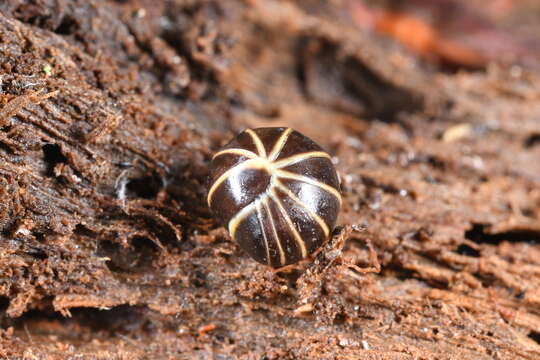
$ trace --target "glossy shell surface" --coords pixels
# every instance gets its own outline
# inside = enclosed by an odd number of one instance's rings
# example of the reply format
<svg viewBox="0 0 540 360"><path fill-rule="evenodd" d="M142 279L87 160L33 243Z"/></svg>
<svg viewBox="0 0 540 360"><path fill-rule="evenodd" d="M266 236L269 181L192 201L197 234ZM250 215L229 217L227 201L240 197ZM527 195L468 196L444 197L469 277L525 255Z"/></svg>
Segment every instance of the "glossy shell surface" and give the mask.
<svg viewBox="0 0 540 360"><path fill-rule="evenodd" d="M207 201L214 213L223 224L227 226L230 234L249 255L259 262L276 268L296 262L306 257L323 244L329 237L334 227L341 205L338 177L329 155L319 146L307 137L292 129L291 128L262 128L245 130L214 155L211 165L211 181Z"/></svg>

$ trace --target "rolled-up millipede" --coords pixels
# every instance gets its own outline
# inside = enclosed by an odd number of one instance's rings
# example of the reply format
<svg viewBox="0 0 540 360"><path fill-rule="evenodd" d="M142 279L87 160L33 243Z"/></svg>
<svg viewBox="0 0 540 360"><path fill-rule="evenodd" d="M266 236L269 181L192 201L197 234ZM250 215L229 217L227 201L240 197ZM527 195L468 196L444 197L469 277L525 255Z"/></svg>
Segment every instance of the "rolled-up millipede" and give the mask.
<svg viewBox="0 0 540 360"><path fill-rule="evenodd" d="M329 238L335 225L341 205L338 176L329 156L323 149L309 138L290 128L275 127L277 128L246 129L213 156L211 167L211 182L207 202L221 222L227 226L230 234L249 255L259 262L275 267L279 267L297 262L311 254Z"/></svg>

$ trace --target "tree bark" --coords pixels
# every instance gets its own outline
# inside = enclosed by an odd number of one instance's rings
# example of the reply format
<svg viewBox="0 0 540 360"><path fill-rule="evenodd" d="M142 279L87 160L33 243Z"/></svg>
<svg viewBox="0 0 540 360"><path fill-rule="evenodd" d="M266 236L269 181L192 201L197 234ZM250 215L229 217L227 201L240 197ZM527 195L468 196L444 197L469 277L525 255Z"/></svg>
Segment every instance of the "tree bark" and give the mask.
<svg viewBox="0 0 540 360"><path fill-rule="evenodd" d="M0 356L10 358L66 359L77 355L88 358L359 359L540 359L540 91L537 71L493 64L484 71L448 73L437 71L385 37L360 29L348 16L344 2L305 1L116 1L49 0L26 2L7 0L0 4ZM256 263L238 248L206 207L207 167L213 153L243 127L290 126L319 142L334 157L341 181L344 204L334 236L313 259L276 271Z"/></svg>

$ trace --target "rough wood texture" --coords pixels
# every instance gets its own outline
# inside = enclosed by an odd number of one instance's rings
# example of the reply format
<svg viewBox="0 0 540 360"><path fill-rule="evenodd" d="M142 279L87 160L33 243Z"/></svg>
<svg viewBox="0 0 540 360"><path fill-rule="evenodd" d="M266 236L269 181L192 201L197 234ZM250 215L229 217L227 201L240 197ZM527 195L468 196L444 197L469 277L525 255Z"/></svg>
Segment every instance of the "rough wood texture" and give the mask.
<svg viewBox="0 0 540 360"><path fill-rule="evenodd" d="M165 359L540 359L540 75L527 69L492 65L482 72L436 73L391 41L360 30L345 12L346 2L254 0L246 1L188 1L9 0L0 3L0 356L4 358L55 359L80 358ZM212 217L205 203L208 164L213 152L241 128L260 126L291 126L322 144L335 158L342 183L344 205L334 238L314 260L276 272L253 261L237 247Z"/></svg>

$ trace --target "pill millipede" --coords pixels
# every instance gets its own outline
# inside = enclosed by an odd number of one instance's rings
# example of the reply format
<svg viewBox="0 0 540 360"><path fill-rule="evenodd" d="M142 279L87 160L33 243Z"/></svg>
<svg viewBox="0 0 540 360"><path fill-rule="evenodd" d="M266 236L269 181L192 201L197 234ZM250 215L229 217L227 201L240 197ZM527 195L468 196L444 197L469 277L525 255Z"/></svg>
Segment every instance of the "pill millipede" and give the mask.
<svg viewBox="0 0 540 360"><path fill-rule="evenodd" d="M309 256L329 238L335 225L342 201L339 189L339 180L330 156L322 148L309 138L290 128L275 127L267 128L247 129L238 135L214 155L210 167L210 186L207 199L209 205L218 219L228 228L230 235L256 261L274 267L279 267L294 263Z"/></svg>

